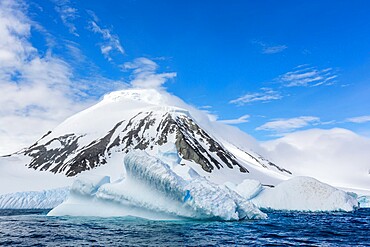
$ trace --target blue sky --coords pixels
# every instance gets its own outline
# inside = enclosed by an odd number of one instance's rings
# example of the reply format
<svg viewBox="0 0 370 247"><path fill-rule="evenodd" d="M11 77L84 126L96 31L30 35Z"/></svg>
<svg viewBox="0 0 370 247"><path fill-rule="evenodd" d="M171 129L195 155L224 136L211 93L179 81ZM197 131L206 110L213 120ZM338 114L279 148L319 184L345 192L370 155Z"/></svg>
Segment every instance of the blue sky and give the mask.
<svg viewBox="0 0 370 247"><path fill-rule="evenodd" d="M50 74L50 78L61 80L49 88L61 87L68 110L56 108L60 113L53 121L59 121L64 117L90 104L107 92L124 87L133 77L132 66L138 58L145 58L153 62L150 72L159 74L159 84L185 101L216 115L218 119L237 126L259 140L273 139L294 131L315 128L329 129L335 127L345 128L365 136L370 136L370 7L370 1L224 1L153 1L133 0L79 1L73 0L13 1L4 0L1 7L6 20L12 20L12 16L31 30L18 30L17 36L8 31L9 41L6 45L13 44L14 39L30 49L13 50L25 56L21 63L30 63L36 56L42 64L53 65L58 74ZM7 86L14 84L26 86L31 79L25 76L21 68L0 70L7 78ZM36 118L41 118L44 106L33 103L26 104L18 101L19 108L14 107L14 112L22 112L26 117L36 112ZM11 29L15 22L8 21L5 28ZM74 108L76 99L81 103L80 108ZM8 117L7 113L0 112L0 117ZM63 80L67 77L68 85Z"/></svg>

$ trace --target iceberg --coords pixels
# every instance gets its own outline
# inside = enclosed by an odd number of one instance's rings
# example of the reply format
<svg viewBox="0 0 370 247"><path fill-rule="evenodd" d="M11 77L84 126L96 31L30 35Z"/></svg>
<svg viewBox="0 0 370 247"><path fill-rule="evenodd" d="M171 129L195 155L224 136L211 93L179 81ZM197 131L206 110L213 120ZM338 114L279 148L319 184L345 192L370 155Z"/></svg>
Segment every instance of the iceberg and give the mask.
<svg viewBox="0 0 370 247"><path fill-rule="evenodd" d="M111 183L107 177L95 178L87 178L81 177L76 180L72 187L70 196L65 202L58 206L49 213L50 216L72 215L109 216L133 216L151 219L184 219L188 218L195 219L236 220L249 219L262 219L268 217L252 203L227 187L217 185L198 175L189 180L185 180L174 172L169 165L143 151L131 151L125 156L124 165L127 177L118 181Z"/></svg>
<svg viewBox="0 0 370 247"><path fill-rule="evenodd" d="M275 188L265 189L259 194L251 200L254 204L261 208L277 210L309 211L352 211L358 208L358 201L352 196L350 194L310 177L295 177L278 184Z"/></svg>
<svg viewBox="0 0 370 247"><path fill-rule="evenodd" d="M370 196L361 196L357 198L357 199L359 203L360 208L370 208Z"/></svg>
<svg viewBox="0 0 370 247"><path fill-rule="evenodd" d="M244 198L248 200L252 199L253 198L259 194L263 189L263 188L260 182L256 180L250 179L245 179L240 183L236 185L236 184L229 182L224 183L225 186L234 191Z"/></svg>
<svg viewBox="0 0 370 247"><path fill-rule="evenodd" d="M35 191L21 192L11 193L3 195L0 195L0 209L50 209L56 207L67 199L69 191L69 187L60 188L40 191Z"/></svg>
<svg viewBox="0 0 370 247"><path fill-rule="evenodd" d="M74 182L71 188L71 193L76 193L84 196L88 196L93 194L97 192L100 187L105 184L110 183L110 177L108 176L88 175L83 175L78 177Z"/></svg>

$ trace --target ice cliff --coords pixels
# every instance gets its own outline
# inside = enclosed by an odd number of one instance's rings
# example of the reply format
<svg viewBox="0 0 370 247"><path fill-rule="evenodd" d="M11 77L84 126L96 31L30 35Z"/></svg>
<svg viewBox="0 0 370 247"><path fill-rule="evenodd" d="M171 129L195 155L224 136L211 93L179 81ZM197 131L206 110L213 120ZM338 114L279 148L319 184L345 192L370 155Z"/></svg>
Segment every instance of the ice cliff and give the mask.
<svg viewBox="0 0 370 247"><path fill-rule="evenodd" d="M0 209L49 209L53 208L57 206L66 200L69 192L69 187L64 187L66 188L61 188L41 191L37 191L21 192L11 193L3 195L0 195Z"/></svg>
<svg viewBox="0 0 370 247"><path fill-rule="evenodd" d="M80 215L107 216L114 215L143 217L153 219L187 218L198 219L236 220L247 219L261 219L267 217L256 206L235 192L224 186L219 186L192 172L193 178L186 180L174 173L169 166L160 160L150 156L141 151L132 151L126 156L124 161L127 177L120 181L110 183L108 178L79 178L72 186L70 198L65 202L51 211L48 215Z"/></svg>

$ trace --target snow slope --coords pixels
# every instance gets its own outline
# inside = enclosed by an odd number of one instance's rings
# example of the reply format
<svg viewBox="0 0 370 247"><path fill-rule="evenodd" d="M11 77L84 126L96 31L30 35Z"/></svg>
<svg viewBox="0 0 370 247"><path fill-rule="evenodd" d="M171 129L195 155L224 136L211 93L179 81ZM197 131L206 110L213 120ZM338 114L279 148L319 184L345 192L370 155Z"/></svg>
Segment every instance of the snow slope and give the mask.
<svg viewBox="0 0 370 247"><path fill-rule="evenodd" d="M280 210L312 211L352 211L359 207L357 199L345 192L323 183L313 178L307 177L295 177L281 183L274 188L269 189L265 189L256 197L252 199L252 202L261 208Z"/></svg>
<svg viewBox="0 0 370 247"><path fill-rule="evenodd" d="M70 186L73 182L73 178L69 178L62 174L54 174L47 171L37 171L33 169L29 169L26 165L29 160L27 157L21 156L11 156L13 157L0 158L0 195L19 192L40 191L54 189L62 187L66 187Z"/></svg>

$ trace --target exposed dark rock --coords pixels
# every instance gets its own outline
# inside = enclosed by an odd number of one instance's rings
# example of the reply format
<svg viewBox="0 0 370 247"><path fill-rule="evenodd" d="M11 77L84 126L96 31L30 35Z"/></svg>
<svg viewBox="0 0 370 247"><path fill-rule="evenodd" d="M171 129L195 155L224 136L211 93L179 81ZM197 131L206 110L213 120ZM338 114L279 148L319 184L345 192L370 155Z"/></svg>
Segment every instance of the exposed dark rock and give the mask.
<svg viewBox="0 0 370 247"><path fill-rule="evenodd" d="M118 123L103 137L93 141L89 144L85 146L79 147L78 142L81 137L74 134L69 134L55 138L42 145L36 143L25 151L23 153L33 158L28 166L35 169L46 170L56 173L63 173L69 176L73 176L83 171L105 164L112 152L122 152L126 153L133 149L147 150L152 149L157 145L161 146L173 140L179 156L185 160L193 161L201 166L204 171L211 172L215 169L219 169L227 167L231 169L237 168L242 172L249 172L246 168L239 164L235 156L228 151L198 125L189 117L181 114L177 115L166 113L159 117L153 112L140 112L123 125L124 121ZM60 147L53 149L49 146L54 141L60 141Z"/></svg>
<svg viewBox="0 0 370 247"><path fill-rule="evenodd" d="M156 144L161 145L167 143L169 134L173 134L176 130L176 123L172 118L170 114L166 114L164 117L163 121L162 119L161 121L157 128L157 137L160 132L160 135L156 143Z"/></svg>
<svg viewBox="0 0 370 247"><path fill-rule="evenodd" d="M105 163L105 156L104 154L111 137L115 131L123 122L119 122L105 137L94 141L87 146L80 149L79 150L78 141L82 136L77 136L73 134L69 134L52 139L43 145L38 145L37 143L25 151L24 154L33 157L28 167L41 170L48 170L53 165L55 166L49 170L55 173L63 172L68 176L74 176L82 171L87 170ZM50 144L56 141L60 142L60 148L53 149L49 147ZM69 156L76 153L77 155L72 159L68 161Z"/></svg>
<svg viewBox="0 0 370 247"><path fill-rule="evenodd" d="M291 175L292 173L288 170L280 167L264 158L260 155L258 155L258 158L257 158L249 153L239 148L238 149L242 151L246 154L251 158L254 160L263 167L265 168L269 168L268 167L265 163L266 163L270 166L274 167L280 171L283 172L285 172Z"/></svg>
<svg viewBox="0 0 370 247"><path fill-rule="evenodd" d="M48 170L52 164L62 165L69 155L73 153L77 150L78 146L78 140L82 136L77 136L73 134L66 134L68 135L61 136L57 138L52 139L43 145L33 145L23 153L33 158L28 166L28 167L36 169L44 170ZM60 143L60 148L52 149L48 147L51 143L57 141Z"/></svg>
<svg viewBox="0 0 370 247"><path fill-rule="evenodd" d="M121 144L123 144L123 146L122 151L126 149L131 147L135 149L139 149L143 150L147 148L149 146L150 142L144 136L146 131L155 123L155 119L151 119L152 112L151 112L143 118L139 118L143 113L138 114L132 118L130 120L128 124L124 130L122 132L126 134L122 137Z"/></svg>
<svg viewBox="0 0 370 247"><path fill-rule="evenodd" d="M53 132L49 130L49 131L40 138L40 140L45 138L46 137Z"/></svg>
<svg viewBox="0 0 370 247"><path fill-rule="evenodd" d="M291 173L289 170L282 168L271 162L268 162L269 165L274 167L278 169L279 171L288 173L288 174L292 175L292 171Z"/></svg>
<svg viewBox="0 0 370 247"><path fill-rule="evenodd" d="M100 139L94 141L87 146L81 149L73 159L64 164L60 163L51 170L53 172L64 172L68 176L73 176L83 171L91 169L100 165L104 165L106 162L106 157L105 153L112 136L116 130L124 121L120 121L112 130L109 131L107 135Z"/></svg>
<svg viewBox="0 0 370 247"><path fill-rule="evenodd" d="M234 166L239 167L240 172L248 172L248 170L239 164L236 160L235 156L228 151L224 148L191 119L185 116L181 116L176 119L176 122L183 137L185 141L189 141L188 143L191 148L191 150L195 152L206 165L212 170L213 168L212 164L219 169L224 166L221 164L223 163L233 170ZM222 163L217 160L210 153L214 153L221 159ZM201 143L204 143L208 145L208 151L204 149ZM200 165L199 161L193 160ZM199 151L204 154L199 155ZM203 166L202 164L202 168L207 171ZM208 159L204 157L207 155ZM185 155L183 158L187 159ZM178 151L181 153L181 150Z"/></svg>
<svg viewBox="0 0 370 247"><path fill-rule="evenodd" d="M175 143L177 150L182 158L188 160L193 161L201 165L202 169L206 171L207 172L211 172L214 168L210 163L202 154L199 150L191 146L191 145L184 135L180 132L178 132L176 136L176 141Z"/></svg>
<svg viewBox="0 0 370 247"><path fill-rule="evenodd" d="M263 188L264 187L274 188L276 186L267 184L262 184Z"/></svg>
<svg viewBox="0 0 370 247"><path fill-rule="evenodd" d="M237 166L241 172L249 172L245 168L238 164L234 156L215 141L190 118L185 116L174 118L169 112L163 115L160 120L156 119L152 111L144 113L140 113L130 119L127 125L122 131L120 135L112 143L108 150L116 146L121 146L121 151L128 152L129 149L138 149L145 150L148 148L153 149L153 144L161 146L167 143L170 135L175 135L175 143L178 153L182 158L199 164L205 171L210 172L215 168L220 169L225 164L230 168ZM145 134L157 123L155 122L160 121L156 129L156 133L155 138ZM205 143L210 147L207 151L201 143ZM215 154L220 158L219 162L211 153Z"/></svg>

